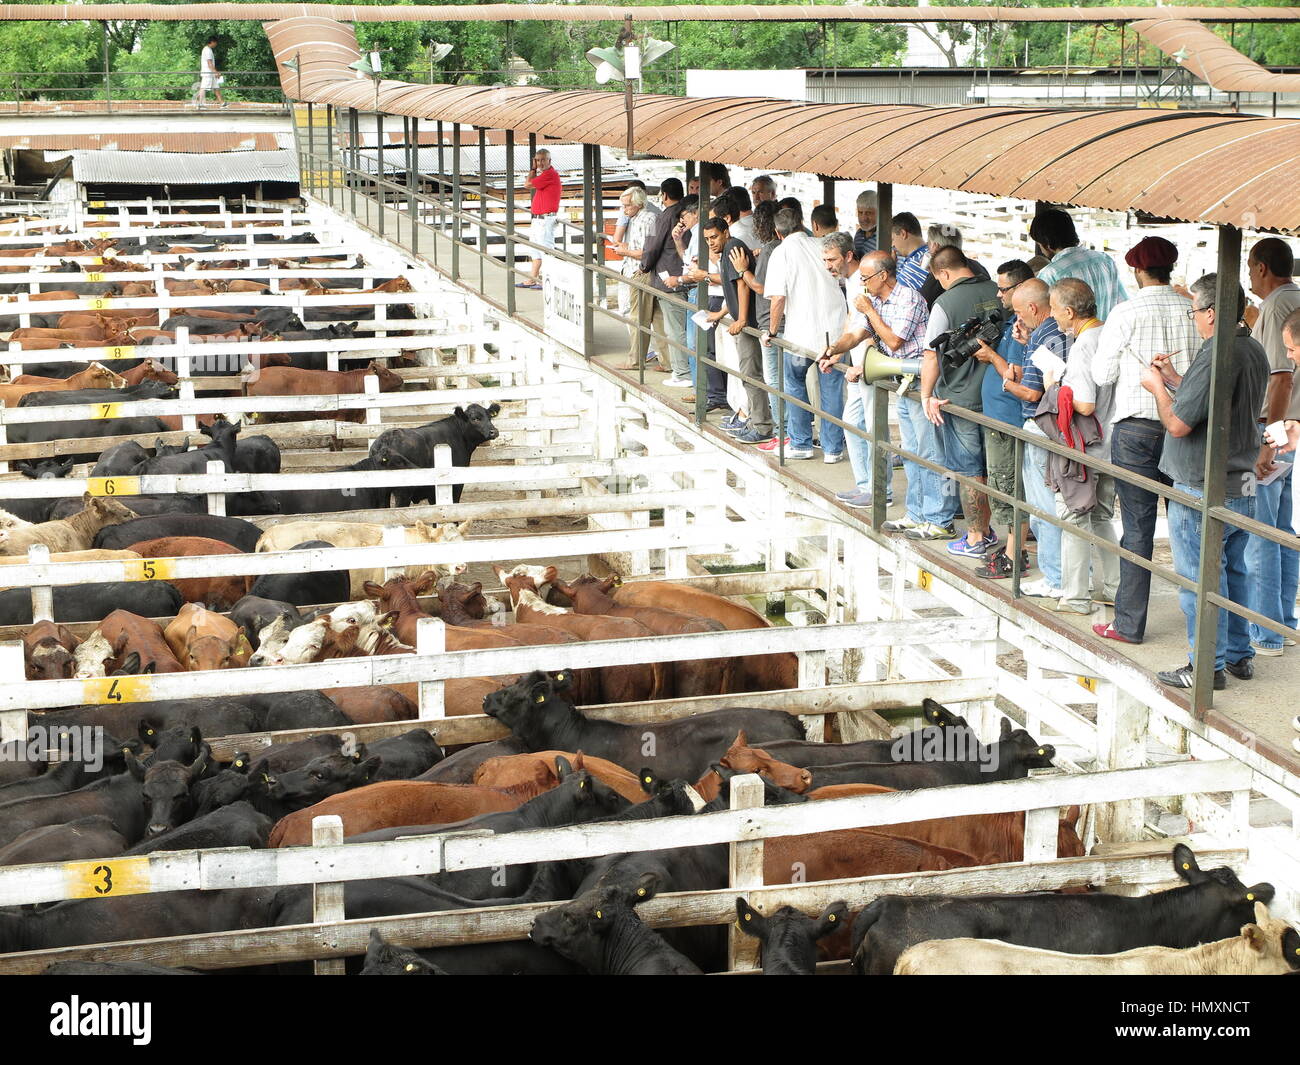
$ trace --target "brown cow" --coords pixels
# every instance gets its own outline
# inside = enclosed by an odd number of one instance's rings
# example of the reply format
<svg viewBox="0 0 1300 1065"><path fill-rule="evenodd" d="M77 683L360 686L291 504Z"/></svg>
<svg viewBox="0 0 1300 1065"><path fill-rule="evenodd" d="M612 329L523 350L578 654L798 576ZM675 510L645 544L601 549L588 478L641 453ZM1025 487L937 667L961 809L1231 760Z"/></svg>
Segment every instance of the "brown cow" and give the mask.
<svg viewBox="0 0 1300 1065"><path fill-rule="evenodd" d="M777 786L798 794L804 794L812 784L812 774L810 770L791 766L772 757L765 750L748 747L746 733L741 730L730 748L720 761L723 767L745 773L756 773L769 779Z"/></svg>
<svg viewBox="0 0 1300 1065"><path fill-rule="evenodd" d="M360 394L365 392L365 377L377 376L381 393L401 390L403 379L377 362L373 361L363 368L347 371L309 370L292 367L274 366L247 371L242 379L246 396L284 396ZM273 413L261 415L269 421L301 420L316 416L297 413ZM338 410L336 420L362 422L365 416L364 409Z"/></svg>
<svg viewBox="0 0 1300 1065"><path fill-rule="evenodd" d="M618 578L603 580L590 575L576 578L571 585L558 580L554 567L546 567L545 581L573 600L575 611L580 614L633 618L658 635L666 635L726 631L725 626L717 620L659 607L621 605L609 595ZM733 658L695 658L671 662L674 695L679 698L726 694L732 692Z"/></svg>
<svg viewBox="0 0 1300 1065"><path fill-rule="evenodd" d="M182 607L176 618L164 628L164 636L175 657L190 671L230 668L243 668L251 654L251 648L241 628L232 621L196 603L190 603Z"/></svg>
<svg viewBox="0 0 1300 1065"><path fill-rule="evenodd" d="M559 785L560 779L555 769L557 757L562 757L571 763L574 770L585 769L602 782L633 803L645 802L649 796L642 787L638 775L611 761L585 755L581 752L542 751L524 754L499 756L487 759L475 769L472 781L476 784L501 788L533 783L547 791Z"/></svg>
<svg viewBox="0 0 1300 1065"><path fill-rule="evenodd" d="M427 594L435 585L438 575L432 571L427 571L414 581L403 577L395 577L380 585L374 582L366 582L364 588L366 596L378 600L379 613L397 612L392 630L403 644L416 646L416 629L420 618L432 616L420 607L417 597ZM449 624L446 628L446 650L451 651L473 650L520 645L521 641L491 630L464 628Z"/></svg>
<svg viewBox="0 0 1300 1065"><path fill-rule="evenodd" d="M533 578L516 570L509 573L500 567L493 568L509 592L517 620L563 628L585 640L625 639L653 635L652 631L633 619L579 614L546 604L536 593L537 585ZM669 663L601 667L599 671L601 682L601 701L605 703L631 702L672 697L672 671Z"/></svg>
<svg viewBox="0 0 1300 1065"><path fill-rule="evenodd" d="M15 555L25 554L33 544L44 544L53 552L89 550L96 535L101 528L134 519L138 516L122 504L108 497L93 497L86 492L83 496L84 509L66 519L41 523L7 531L8 535L0 545L0 554Z"/></svg>
<svg viewBox="0 0 1300 1065"><path fill-rule="evenodd" d="M48 391L69 391L79 389L102 389L123 387L126 383L123 377L97 362L92 362L89 366L65 379L32 378L28 375L23 375L9 384L0 384L0 400L8 407L16 407L23 396L32 393Z"/></svg>
<svg viewBox="0 0 1300 1065"><path fill-rule="evenodd" d="M618 586L611 596L619 605L636 606L657 606L719 621L729 630L753 629L770 627L770 623L760 614L748 607L717 595L694 588L663 581L638 581ZM798 659L793 653L781 652L737 658L733 692L786 689L798 688Z"/></svg>
<svg viewBox="0 0 1300 1065"><path fill-rule="evenodd" d="M102 676L111 669L118 669L133 652L139 655L141 673L173 673L186 672L185 667L179 662L166 641L161 627L150 619L119 609L106 616L97 630L107 642L110 653L106 661L102 658L96 663L79 660L78 676Z"/></svg>
<svg viewBox="0 0 1300 1065"><path fill-rule="evenodd" d="M367 686L352 688L322 689L321 694L334 701L341 711L355 724L372 724L415 719L418 715L418 709L415 703L403 693L391 687L381 686Z"/></svg>
<svg viewBox="0 0 1300 1065"><path fill-rule="evenodd" d="M26 677L30 680L71 678L73 669L73 653L80 643L71 631L64 626L48 621L39 621L25 633L23 639L26 663Z"/></svg>
<svg viewBox="0 0 1300 1065"><path fill-rule="evenodd" d="M186 603L201 603L209 609L223 611L229 609L246 594L254 578L247 576L216 576L198 578L166 579L168 583L177 589ZM194 536L181 536L154 539L133 544L127 547L145 559L241 554L240 550L219 540Z"/></svg>
<svg viewBox="0 0 1300 1065"><path fill-rule="evenodd" d="M524 784L512 789L422 781L388 781L364 786L330 797L310 807L291 813L277 823L268 840L269 847L301 846L311 844L311 822L315 816L335 814L342 818L345 837L380 829L406 825L451 824L485 813L511 810L548 789L534 784Z"/></svg>
<svg viewBox="0 0 1300 1065"><path fill-rule="evenodd" d="M153 380L169 385L178 384L179 376L153 359L145 359L136 366L128 370L123 371L121 375L128 386L138 385L147 380Z"/></svg>

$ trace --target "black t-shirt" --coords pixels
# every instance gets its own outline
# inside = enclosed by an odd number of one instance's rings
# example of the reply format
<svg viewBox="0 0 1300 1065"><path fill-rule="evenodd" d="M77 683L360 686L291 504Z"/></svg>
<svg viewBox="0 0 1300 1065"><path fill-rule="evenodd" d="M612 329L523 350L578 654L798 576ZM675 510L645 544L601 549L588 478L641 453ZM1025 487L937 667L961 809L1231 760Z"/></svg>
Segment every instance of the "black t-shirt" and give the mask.
<svg viewBox="0 0 1300 1065"><path fill-rule="evenodd" d="M720 263L723 293L728 311L733 320L740 321L740 305L737 282L743 276L744 270L753 270L755 263L753 254L744 242L735 238L728 238L725 243L720 255ZM748 300L747 314L742 324L747 327L756 327L756 295L751 291ZM730 261L732 250L736 248L741 249L745 256L745 265L743 270L737 272Z"/></svg>

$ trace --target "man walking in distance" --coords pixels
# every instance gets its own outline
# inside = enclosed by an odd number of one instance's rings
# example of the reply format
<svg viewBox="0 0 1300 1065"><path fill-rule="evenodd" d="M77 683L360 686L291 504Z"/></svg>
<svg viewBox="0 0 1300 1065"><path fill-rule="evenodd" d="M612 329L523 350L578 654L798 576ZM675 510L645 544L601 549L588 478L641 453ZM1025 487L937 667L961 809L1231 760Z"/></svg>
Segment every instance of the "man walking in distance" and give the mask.
<svg viewBox="0 0 1300 1065"><path fill-rule="evenodd" d="M222 77L216 65L214 49L219 39L214 35L207 39L201 53L198 89L194 105L200 109L206 106L206 95L209 90L213 91L221 108L228 106L221 92Z"/></svg>
<svg viewBox="0 0 1300 1065"><path fill-rule="evenodd" d="M1161 457L1166 437L1154 396L1142 384L1146 369L1157 355L1168 356L1167 365L1179 376L1186 372L1201 342L1191 316L1192 302L1175 292L1169 283L1178 248L1163 237L1146 237L1127 252L1124 260L1134 270L1139 292L1115 306L1104 323L1094 358L1092 378L1098 386L1114 385L1114 431L1111 442L1112 462L1118 467L1167 484L1171 483L1161 468ZM1122 558L1113 621L1093 624L1095 634L1124 643L1143 642L1149 605L1150 571ZM1122 520L1121 546L1147 559L1152 558L1159 496L1124 480L1116 480Z"/></svg>
<svg viewBox="0 0 1300 1065"><path fill-rule="evenodd" d="M556 245L555 234L561 195L561 183L558 173L551 165L551 156L547 149L539 149L532 160L526 186L533 190L530 206L531 221L529 239L534 243L548 249L554 249ZM528 281L517 284L518 288L540 289L541 255L535 249L531 264L531 274Z"/></svg>

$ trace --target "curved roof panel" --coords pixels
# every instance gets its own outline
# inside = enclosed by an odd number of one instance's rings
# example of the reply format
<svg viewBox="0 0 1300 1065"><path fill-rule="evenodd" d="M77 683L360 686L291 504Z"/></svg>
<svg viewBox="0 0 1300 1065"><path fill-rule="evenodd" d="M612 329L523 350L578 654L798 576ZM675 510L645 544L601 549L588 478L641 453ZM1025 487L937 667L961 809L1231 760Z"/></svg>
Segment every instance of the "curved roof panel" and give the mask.
<svg viewBox="0 0 1300 1065"><path fill-rule="evenodd" d="M1132 23L1137 33L1211 87L1224 92L1262 92L1271 93L1300 92L1300 75L1274 73L1253 61L1203 24L1181 17L1142 20Z"/></svg>
<svg viewBox="0 0 1300 1065"><path fill-rule="evenodd" d="M751 97L687 98L640 94L635 97L634 140L637 151L674 158L704 160L761 169L819 173L838 178L931 186L1115 210L1140 209L1160 216L1261 229L1300 229L1300 196L1285 177L1300 161L1300 121L1241 115L1144 109L1085 110L989 107L934 108L911 105L815 104ZM624 146L626 138L625 97L620 93L597 91L556 92L533 87L425 86L381 79L378 83L379 105L390 113L541 134L555 139ZM309 15L267 27L286 95L298 96L296 75L283 66L285 59L301 56L303 99L369 110L375 106L376 85L346 67L360 55L350 27Z"/></svg>

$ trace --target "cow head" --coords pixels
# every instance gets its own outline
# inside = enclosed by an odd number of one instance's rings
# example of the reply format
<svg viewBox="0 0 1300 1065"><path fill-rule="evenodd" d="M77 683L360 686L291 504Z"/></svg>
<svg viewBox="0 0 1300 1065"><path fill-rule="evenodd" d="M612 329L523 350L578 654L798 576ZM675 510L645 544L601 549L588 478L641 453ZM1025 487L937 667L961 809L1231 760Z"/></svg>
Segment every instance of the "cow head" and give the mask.
<svg viewBox="0 0 1300 1065"><path fill-rule="evenodd" d="M146 719L142 719L138 724L138 735L142 743L154 749L150 762L177 761L189 765L196 760L205 748L199 728L195 726L178 726L160 730Z"/></svg>
<svg viewBox="0 0 1300 1065"><path fill-rule="evenodd" d="M1242 883L1233 871L1225 866L1206 871L1200 869L1192 850L1184 844L1176 844L1173 850L1172 858L1176 874L1190 886L1199 887L1211 896L1213 905L1221 916L1219 927L1228 929L1209 938L1226 938L1252 919L1255 903L1269 903L1275 895L1274 885L1264 882L1248 887Z"/></svg>
<svg viewBox="0 0 1300 1065"><path fill-rule="evenodd" d="M367 952L361 975L446 975L443 971L423 959L416 951L386 942L377 929L372 928Z"/></svg>
<svg viewBox="0 0 1300 1065"><path fill-rule="evenodd" d="M498 720L531 746L533 738L538 740L560 723L577 714L566 693L571 685L571 673L568 669L549 674L541 671L534 671L521 677L513 683L488 694L483 701L483 711ZM534 749L544 749L540 743Z"/></svg>
<svg viewBox="0 0 1300 1065"><path fill-rule="evenodd" d="M202 776L207 769L208 753L205 746L202 752L189 766L177 761L157 761L147 767L132 754L125 757L128 770L140 784L146 818L145 839L152 839L190 820L195 811L190 789Z"/></svg>
<svg viewBox="0 0 1300 1065"><path fill-rule="evenodd" d="M372 360L365 369L365 376L377 376L380 392L386 392L400 391L403 383L403 379L384 365Z"/></svg>
<svg viewBox="0 0 1300 1065"><path fill-rule="evenodd" d="M351 758L341 753L332 754L315 759L302 768L279 774L280 798L291 810L303 809L335 794L371 783L381 764L379 756L364 758L364 749L359 749Z"/></svg>
<svg viewBox="0 0 1300 1065"><path fill-rule="evenodd" d="M334 338L351 338L355 336L359 323L354 321L349 323L338 323L332 324L328 327L329 335Z"/></svg>
<svg viewBox="0 0 1300 1065"><path fill-rule="evenodd" d="M560 754L556 756L556 774L560 783L555 790L556 798L565 797L570 805L570 813L565 822L588 821L601 816L617 813L631 805L624 797L583 768L582 752L578 752L573 763Z"/></svg>
<svg viewBox="0 0 1300 1065"><path fill-rule="evenodd" d="M1037 769L1052 768L1056 751L1053 745L1038 743L1026 730L1014 728L1009 719L1003 718L1001 722L1000 742L1000 762L1010 766L1023 766L1027 769Z"/></svg>
<svg viewBox="0 0 1300 1065"><path fill-rule="evenodd" d="M1284 921L1271 917L1266 905L1257 901L1254 906L1254 922L1241 928L1241 938L1248 954L1253 954L1254 971L1261 975L1266 973L1279 974L1300 972L1300 935Z"/></svg>
<svg viewBox="0 0 1300 1065"><path fill-rule="evenodd" d="M778 787L800 794L807 792L812 785L812 773L808 769L792 766L777 760L763 750L749 747L743 729L721 760L722 767L744 773L755 773L768 779Z"/></svg>
<svg viewBox="0 0 1300 1065"><path fill-rule="evenodd" d="M236 660L248 644L241 631L228 637L211 634L200 634L197 625L191 625L187 631L184 640L184 655L181 663L190 671L213 670L238 667L241 663Z"/></svg>
<svg viewBox="0 0 1300 1065"><path fill-rule="evenodd" d="M71 678L74 664L73 656L78 644L76 637L64 626L46 622L34 628L26 642L27 659L26 666L28 680Z"/></svg>
<svg viewBox="0 0 1300 1065"><path fill-rule="evenodd" d="M845 901L831 903L815 919L790 906L782 906L768 918L749 905L744 898L738 897L736 903L738 930L760 940L763 970L764 974L797 975L814 975L817 957L816 941L846 926L849 910Z"/></svg>
<svg viewBox="0 0 1300 1065"><path fill-rule="evenodd" d="M456 419L467 443L475 445L496 439L501 435L491 420L501 411L498 403L492 403L489 407L485 408L477 404L472 404L467 407L457 406L454 410L452 417Z"/></svg>
<svg viewBox="0 0 1300 1065"><path fill-rule="evenodd" d="M635 882L606 883L603 878L592 889L570 902L550 909L536 918L528 936L532 941L578 963L592 973L600 971L607 943L619 928L630 922L641 923L633 910L635 906L654 897L658 884L657 874L645 871Z"/></svg>
<svg viewBox="0 0 1300 1065"><path fill-rule="evenodd" d="M936 727L970 728L965 719L953 713L947 708L933 699L926 697L922 701L922 710L925 726Z"/></svg>
<svg viewBox="0 0 1300 1065"><path fill-rule="evenodd" d="M72 456L61 459L21 460L15 463L15 468L26 477L33 479L63 478L68 476L74 465Z"/></svg>

